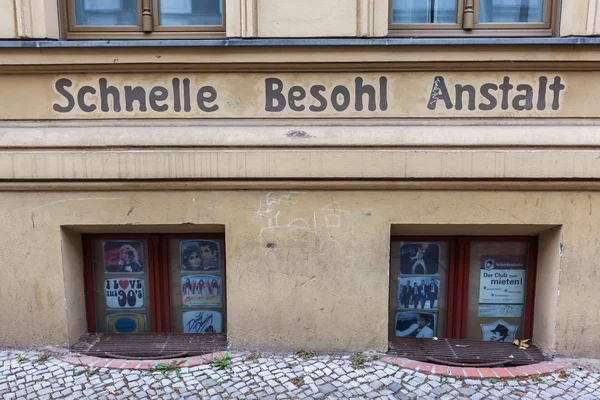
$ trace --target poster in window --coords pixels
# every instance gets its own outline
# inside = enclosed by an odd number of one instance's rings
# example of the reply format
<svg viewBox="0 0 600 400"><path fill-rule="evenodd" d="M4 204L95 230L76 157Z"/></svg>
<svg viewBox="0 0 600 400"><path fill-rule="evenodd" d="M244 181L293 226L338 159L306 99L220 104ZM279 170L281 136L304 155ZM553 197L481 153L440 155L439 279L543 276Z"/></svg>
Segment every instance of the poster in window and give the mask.
<svg viewBox="0 0 600 400"><path fill-rule="evenodd" d="M395 320L395 336L400 337L429 338L434 337L437 330L437 313L419 312L397 312Z"/></svg>
<svg viewBox="0 0 600 400"><path fill-rule="evenodd" d="M145 314L121 313L119 314L111 314L107 315L107 331L111 333L131 333L146 332L146 318Z"/></svg>
<svg viewBox="0 0 600 400"><path fill-rule="evenodd" d="M210 240L184 240L180 242L180 253L181 271L219 271L221 266L220 261L220 241Z"/></svg>
<svg viewBox="0 0 600 400"><path fill-rule="evenodd" d="M508 342L510 343L514 341L519 325L512 325L501 319L500 319L488 324L480 324L482 332L482 340L485 341Z"/></svg>
<svg viewBox="0 0 600 400"><path fill-rule="evenodd" d="M498 304L479 304L478 313L478 317L493 317L516 318L522 318L524 310L524 305Z"/></svg>
<svg viewBox="0 0 600 400"><path fill-rule="evenodd" d="M185 275L181 277L181 284L182 302L183 306L221 306L222 283L220 277L208 275Z"/></svg>
<svg viewBox="0 0 600 400"><path fill-rule="evenodd" d="M123 10L123 0L84 0L84 10L90 12L117 12Z"/></svg>
<svg viewBox="0 0 600 400"><path fill-rule="evenodd" d="M215 311L193 310L195 311L185 311L182 313L183 321L183 333L189 333L203 334L206 333L222 333L222 316L221 312Z"/></svg>
<svg viewBox="0 0 600 400"><path fill-rule="evenodd" d="M524 304L525 299L526 277L526 260L524 255L483 255L481 258L479 304Z"/></svg>
<svg viewBox="0 0 600 400"><path fill-rule="evenodd" d="M439 305L439 296L440 280L436 278L422 277L417 276L415 277L399 277L398 282L398 304L400 308L408 309L412 308L417 309L437 310Z"/></svg>
<svg viewBox="0 0 600 400"><path fill-rule="evenodd" d="M401 246L400 253L400 273L403 275L435 275L439 274L440 252L440 248L437 243L427 242L422 242L418 243L406 243Z"/></svg>
<svg viewBox="0 0 600 400"><path fill-rule="evenodd" d="M129 309L144 308L144 289L145 285L144 279L125 277L119 278L112 278L104 280L105 303L107 308L114 309Z"/></svg>
<svg viewBox="0 0 600 400"><path fill-rule="evenodd" d="M104 272L111 273L143 273L144 269L143 254L143 243L140 241L102 241L103 251Z"/></svg>

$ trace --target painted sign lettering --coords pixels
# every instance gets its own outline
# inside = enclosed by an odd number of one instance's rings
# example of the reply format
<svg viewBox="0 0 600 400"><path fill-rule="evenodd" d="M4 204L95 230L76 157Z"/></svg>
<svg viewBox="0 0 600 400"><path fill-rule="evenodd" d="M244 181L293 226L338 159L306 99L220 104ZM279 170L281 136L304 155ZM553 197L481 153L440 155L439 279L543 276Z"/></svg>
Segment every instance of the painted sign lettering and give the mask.
<svg viewBox="0 0 600 400"><path fill-rule="evenodd" d="M365 84L362 77L355 78L353 88L342 85L337 85L330 89L321 84L312 85L309 89L299 85L290 86L286 93L282 80L275 78L266 78L265 83L265 112L281 112L289 106L292 111L301 112L307 110L314 112L323 112L330 106L338 112L346 111L349 107L353 107L355 111L363 111L364 107L363 101L366 94L367 98L367 108L370 112L378 109L385 112L388 108L387 93L387 78L383 76L379 78L379 85L377 90L373 85ZM308 93L317 104L306 106Z"/></svg>
<svg viewBox="0 0 600 400"><path fill-rule="evenodd" d="M516 111L533 110L535 100L537 110L543 111L547 108L546 99L547 89L553 92L551 106L552 110L558 110L560 106L560 94L566 87L562 84L560 76L555 76L552 84L548 85L548 78L544 76L539 76L537 88L529 84L522 84L512 85L510 76L505 76L500 84L490 83L485 83L480 86L477 95L475 86L468 84L455 84L454 88L455 96L451 96L451 92L447 87L443 76L435 76L427 108L435 111L438 101L443 101L444 105L448 110L452 109L463 110L463 100L466 93L468 110L476 110L476 103L479 99L478 109L482 111L488 111L496 109L500 99L500 106L502 110L512 109Z"/></svg>
<svg viewBox="0 0 600 400"><path fill-rule="evenodd" d="M61 78L55 82L56 91L63 97L66 104L54 103L53 110L60 113L69 113L76 107L85 112L92 113L99 108L103 112L113 111L118 113L122 111L122 103L126 112L132 112L136 110L140 112L148 112L148 108L154 112L162 113L171 110L176 113L182 112L191 112L193 100L200 111L208 113L217 111L220 107L213 102L217 99L217 93L214 87L209 85L200 87L196 92L192 100L190 85L190 79L172 78L170 87L157 85L150 88L141 86L126 85L120 88L109 84L107 78L99 78L97 86L85 85L81 87L74 93L70 89L73 85L72 81L67 78ZM89 95L96 95L92 101Z"/></svg>
<svg viewBox="0 0 600 400"><path fill-rule="evenodd" d="M152 72L137 74L122 73L13 75L0 78L0 120L124 119L368 119L495 118L600 118L600 112L593 105L593 93L600 89L594 71L510 71L450 71L441 73L422 71L358 72L246 72L166 73ZM25 109L18 104L29 104Z"/></svg>

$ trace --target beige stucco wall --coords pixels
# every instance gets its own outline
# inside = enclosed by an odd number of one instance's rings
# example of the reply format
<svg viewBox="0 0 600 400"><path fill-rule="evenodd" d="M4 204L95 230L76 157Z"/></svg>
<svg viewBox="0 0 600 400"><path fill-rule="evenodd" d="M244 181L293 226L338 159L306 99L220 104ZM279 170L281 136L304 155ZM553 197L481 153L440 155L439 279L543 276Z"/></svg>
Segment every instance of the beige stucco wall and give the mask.
<svg viewBox="0 0 600 400"><path fill-rule="evenodd" d="M514 232L525 232L532 226L562 226L563 256L560 261L560 292L556 309L556 340L539 333L546 347L563 354L599 356L600 340L595 334L600 320L599 309L589 306L598 300L596 270L599 255L598 236L600 197L596 192L459 191L201 191L5 192L0 194L3 220L0 275L11 278L0 281L0 323L3 327L0 343L16 345L43 344L67 345L83 332L83 293L80 250L75 230L92 231L99 225L126 225L130 232L137 225L162 225L158 230L190 224L225 224L227 250L228 336L235 347L346 350L385 349L387 340L389 240L391 226L440 225L446 234L456 224L462 233L481 232L481 226L501 224L500 232L507 233L507 226L515 226ZM545 292L558 290L550 283L556 276L556 266L540 265L538 277L538 301L543 302ZM556 242L545 240L541 251L556 252ZM536 331L554 328L536 318ZM552 308L542 303L536 307L544 313L553 313Z"/></svg>
<svg viewBox="0 0 600 400"><path fill-rule="evenodd" d="M257 37L326 37L383 36L387 35L388 10L386 1L364 0L307 0L301 1L257 0Z"/></svg>
<svg viewBox="0 0 600 400"><path fill-rule="evenodd" d="M539 269L538 274L537 285L538 289L535 294L536 313L534 315L534 324L535 328L534 335L537 344L547 353L552 354L555 352L556 340L556 322L559 292L559 283L562 252L562 246L561 227L557 227L543 232L539 235L538 252L538 265Z"/></svg>
<svg viewBox="0 0 600 400"><path fill-rule="evenodd" d="M0 39L55 39L59 38L58 1L36 0L0 0Z"/></svg>
<svg viewBox="0 0 600 400"><path fill-rule="evenodd" d="M14 0L0 0L0 38L12 39L16 37L15 22L15 6Z"/></svg>
<svg viewBox="0 0 600 400"><path fill-rule="evenodd" d="M600 13L598 12L600 4L599 0L562 0L560 20L560 36L594 36L600 34Z"/></svg>

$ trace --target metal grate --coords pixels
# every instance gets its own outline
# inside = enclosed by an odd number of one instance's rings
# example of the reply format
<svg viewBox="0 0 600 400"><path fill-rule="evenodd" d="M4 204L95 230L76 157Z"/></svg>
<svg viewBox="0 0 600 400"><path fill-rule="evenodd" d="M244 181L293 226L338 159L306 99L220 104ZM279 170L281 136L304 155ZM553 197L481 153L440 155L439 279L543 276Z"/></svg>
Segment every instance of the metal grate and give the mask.
<svg viewBox="0 0 600 400"><path fill-rule="evenodd" d="M93 333L84 335L70 348L74 352L99 357L132 359L173 358L199 355L226 350L228 345L226 335L216 334L205 334L201 335L174 333L144 333L126 334L104 333Z"/></svg>
<svg viewBox="0 0 600 400"><path fill-rule="evenodd" d="M482 341L457 339L441 339L437 340L408 338L392 338L389 344L388 355L407 358L419 361L425 361L439 364L465 366L493 366L510 365L515 366L532 364L547 360L542 351L532 344L529 349L521 350L512 343L486 342Z"/></svg>

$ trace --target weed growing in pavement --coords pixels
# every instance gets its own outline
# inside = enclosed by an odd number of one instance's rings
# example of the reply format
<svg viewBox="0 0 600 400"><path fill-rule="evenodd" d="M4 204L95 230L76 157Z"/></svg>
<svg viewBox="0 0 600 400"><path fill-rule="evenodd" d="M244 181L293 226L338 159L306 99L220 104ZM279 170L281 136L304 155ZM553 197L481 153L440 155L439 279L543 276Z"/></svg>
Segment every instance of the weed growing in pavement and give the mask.
<svg viewBox="0 0 600 400"><path fill-rule="evenodd" d="M49 359L51 355L47 352L44 352L37 355L38 358L34 361L32 362L35 364L44 364Z"/></svg>
<svg viewBox="0 0 600 400"><path fill-rule="evenodd" d="M216 357L214 359L212 363L212 366L218 369L220 369L231 368L232 364L231 365L231 360L229 355L226 351L222 358Z"/></svg>
<svg viewBox="0 0 600 400"><path fill-rule="evenodd" d="M365 362L370 362L381 359L379 355L374 355L369 357L365 357L362 353L354 353L351 357L351 367L355 369L361 368Z"/></svg>
<svg viewBox="0 0 600 400"><path fill-rule="evenodd" d="M20 354L18 354L17 357L17 361L20 363L27 360L27 359L24 355Z"/></svg>
<svg viewBox="0 0 600 400"><path fill-rule="evenodd" d="M538 374L536 375L532 375L530 378L533 382L538 383L543 383L543 381L541 377L542 376Z"/></svg>
<svg viewBox="0 0 600 400"><path fill-rule="evenodd" d="M74 376L78 376L84 374L84 373L89 377L95 375L99 373L99 368L96 369L90 368L89 367L84 369L79 370L75 369L73 370L73 374Z"/></svg>
<svg viewBox="0 0 600 400"><path fill-rule="evenodd" d="M563 370L561 370L560 372L559 370L558 378L561 379L565 379L565 380L571 377L572 375L572 374L567 372Z"/></svg>
<svg viewBox="0 0 600 400"><path fill-rule="evenodd" d="M186 363L186 360L174 360L170 363L161 363L157 364L152 368L152 372L161 372L164 376L168 376L170 372L175 371L177 377L180 378L181 376L181 366Z"/></svg>
<svg viewBox="0 0 600 400"><path fill-rule="evenodd" d="M311 350L306 350L303 349L299 350L294 354L298 357L304 360L306 360L314 357L317 355Z"/></svg>
<svg viewBox="0 0 600 400"><path fill-rule="evenodd" d="M296 386L299 387L303 385L304 385L304 375L300 375L290 381Z"/></svg>
<svg viewBox="0 0 600 400"><path fill-rule="evenodd" d="M245 359L244 362L257 362L259 358L261 358L262 355L258 352L252 352L248 354Z"/></svg>

